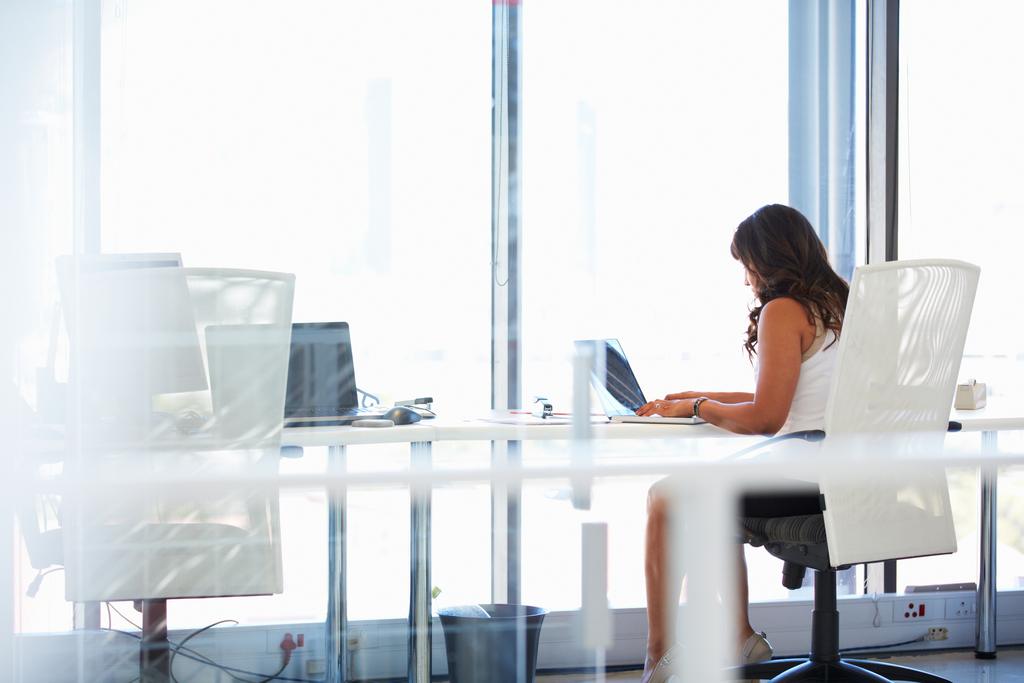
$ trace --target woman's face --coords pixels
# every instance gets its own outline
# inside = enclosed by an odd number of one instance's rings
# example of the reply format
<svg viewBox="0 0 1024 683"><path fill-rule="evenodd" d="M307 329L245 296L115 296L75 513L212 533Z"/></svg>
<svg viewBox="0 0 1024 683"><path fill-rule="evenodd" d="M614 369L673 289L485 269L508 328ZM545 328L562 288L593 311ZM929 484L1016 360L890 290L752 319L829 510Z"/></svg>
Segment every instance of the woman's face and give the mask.
<svg viewBox="0 0 1024 683"><path fill-rule="evenodd" d="M761 289L761 280L754 271L744 264L744 284L750 287L755 297L759 297Z"/></svg>

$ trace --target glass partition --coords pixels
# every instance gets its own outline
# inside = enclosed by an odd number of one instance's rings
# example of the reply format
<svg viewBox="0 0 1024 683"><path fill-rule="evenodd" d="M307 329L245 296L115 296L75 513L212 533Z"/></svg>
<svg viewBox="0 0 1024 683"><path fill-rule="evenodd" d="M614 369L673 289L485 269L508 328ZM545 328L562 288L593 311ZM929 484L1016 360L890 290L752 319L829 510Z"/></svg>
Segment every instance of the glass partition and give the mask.
<svg viewBox="0 0 1024 683"><path fill-rule="evenodd" d="M571 408L573 340L618 337L648 398L686 389L744 391L753 387L753 369L741 348L751 296L728 246L736 224L764 203L791 203L810 213L843 275L863 261L863 3L728 2L384 3L103 0L97 3L7 3L0 13L0 68L15 97L0 99L0 134L13 154L0 156L0 218L16 227L4 255L9 309L2 350L11 364L16 409L29 435L9 482L27 482L0 539L13 557L0 626L0 663L15 642L24 680L42 680L52 658L71 660L66 680L130 679L138 673L143 622L167 625L182 681L285 676L293 680L418 678L446 672L441 611L489 603L503 592L509 557L521 560L520 602L548 609L540 668L637 667L646 635L643 548L649 488L682 461L703 466L750 442L727 439L591 443L601 465L615 465L594 480L589 510L572 506L579 487L568 429L534 443L495 421L469 435L439 436L487 413L495 368L491 344L513 342L525 403L544 395L559 413ZM100 370L160 389L113 398L133 419L96 418L101 428L137 436L160 424L162 440L121 443L88 515L68 501L68 485L89 469L61 406L94 411L83 395L61 396L74 374L74 313L59 286L57 256L73 254L83 263L116 254L172 256L171 267L294 274L291 320L349 322L357 384L371 403L430 396L439 417L411 439L284 431L276 411L266 426L277 440L245 442L247 406L273 404L265 379L286 357L268 362L260 343L234 343L236 327L269 325L257 300L207 307L235 318L185 326L163 327L147 278L106 280L108 303L129 300L136 308L99 307L93 331L113 343ZM1013 225L1021 167L1012 154L1020 97L1010 82L1019 52L1004 34L944 53L922 34L954 35L954 8L905 1L900 253L905 257L957 256L983 264L982 287L963 372L989 381L994 397L1009 395L1024 373L999 292L1013 291ZM519 19L513 45L519 56L519 242L501 246L493 218L492 56L496 8L516 6ZM779 654L806 651L809 590L782 587L779 560L758 549L747 549L755 617L780 632ZM899 586L975 579L978 477L961 463L949 477L960 554L902 563ZM520 312L510 339L495 339L491 297L500 246L515 247L521 264ZM1021 587L1018 470L1002 476L999 586ZM611 638L575 631L596 569L606 569ZM877 634L861 567L839 578L857 638ZM233 449L261 452L233 470L198 457L194 441L227 436ZM139 329L144 343L174 345L187 335L189 361L136 364ZM515 442L528 473L492 467L492 442ZM127 578L181 589L161 598L118 591ZM585 532L607 531L607 564L588 562ZM229 492L281 474L284 486L228 502ZM1009 4L983 4L980 13L1014 22ZM953 457L980 453L980 439L965 435ZM85 591L82 566L89 559L101 590ZM257 532L240 540L239 519L258 519ZM262 562L238 559L264 539ZM140 547L162 559L127 562ZM173 597L164 616L145 603ZM160 373L189 366L190 382ZM710 623L721 617L714 599L704 603ZM219 550L217 571L200 571Z"/></svg>

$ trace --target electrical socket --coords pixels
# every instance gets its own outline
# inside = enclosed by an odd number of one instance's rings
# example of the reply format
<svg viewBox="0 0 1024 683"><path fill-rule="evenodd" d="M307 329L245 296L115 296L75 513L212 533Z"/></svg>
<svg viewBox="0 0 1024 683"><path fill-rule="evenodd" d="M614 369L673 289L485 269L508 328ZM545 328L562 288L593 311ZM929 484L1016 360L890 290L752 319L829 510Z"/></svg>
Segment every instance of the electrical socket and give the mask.
<svg viewBox="0 0 1024 683"><path fill-rule="evenodd" d="M951 598L946 600L946 607L945 609L946 617L950 619L965 618L973 618L976 613L976 598L972 597L966 597L962 598Z"/></svg>
<svg viewBox="0 0 1024 683"><path fill-rule="evenodd" d="M938 600L925 600L910 596L904 596L903 601L894 603L894 622L907 621L940 620L945 617L945 604Z"/></svg>
<svg viewBox="0 0 1024 683"><path fill-rule="evenodd" d="M929 627L928 631L925 637L925 641L938 641L947 640L949 636L949 630L945 627Z"/></svg>
<svg viewBox="0 0 1024 683"><path fill-rule="evenodd" d="M352 630L347 637L347 650L357 650L366 647L366 635L364 631Z"/></svg>
<svg viewBox="0 0 1024 683"><path fill-rule="evenodd" d="M305 637L303 632L296 633L279 631L275 629L269 629L266 634L267 640L267 653L276 654L282 651L282 644L286 635L291 634L292 640L297 648L301 648L305 647Z"/></svg>

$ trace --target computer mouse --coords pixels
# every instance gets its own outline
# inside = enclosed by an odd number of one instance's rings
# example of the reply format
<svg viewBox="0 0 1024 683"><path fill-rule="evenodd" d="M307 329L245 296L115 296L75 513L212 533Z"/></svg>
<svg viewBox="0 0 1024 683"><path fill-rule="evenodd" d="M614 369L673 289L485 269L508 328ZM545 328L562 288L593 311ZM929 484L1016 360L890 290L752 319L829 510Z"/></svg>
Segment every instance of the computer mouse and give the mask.
<svg viewBox="0 0 1024 683"><path fill-rule="evenodd" d="M176 416L175 421L175 426L180 433L188 435L198 433L208 421L208 418L199 412L191 409L180 411Z"/></svg>
<svg viewBox="0 0 1024 683"><path fill-rule="evenodd" d="M410 424L418 422L422 419L419 413L412 409L406 406L395 406L381 416L384 419L391 420L396 426Z"/></svg>

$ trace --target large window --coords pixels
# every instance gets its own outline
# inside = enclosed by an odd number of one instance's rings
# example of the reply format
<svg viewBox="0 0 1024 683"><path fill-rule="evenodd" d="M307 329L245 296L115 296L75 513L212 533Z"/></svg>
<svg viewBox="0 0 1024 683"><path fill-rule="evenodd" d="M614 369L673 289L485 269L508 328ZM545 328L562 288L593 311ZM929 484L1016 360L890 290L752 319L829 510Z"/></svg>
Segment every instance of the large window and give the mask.
<svg viewBox="0 0 1024 683"><path fill-rule="evenodd" d="M1024 131L1018 123L1024 116L1024 89L1015 77L1024 67L1024 50L1014 29L1024 17L1024 8L1018 3L996 0L972 3L969 9L958 3L909 1L901 2L899 258L959 258L981 266L981 275L962 367L962 376L986 380L993 395L1011 393L1024 382L1024 340L1014 334L1010 314L1019 284L1019 253L1024 244L1019 228L1024 216L1024 197L1019 190L1024 183Z"/></svg>
<svg viewBox="0 0 1024 683"><path fill-rule="evenodd" d="M522 90L523 389L526 402L536 395L548 397L558 406L570 406L573 339L619 337L648 399L681 390L750 391L754 373L741 347L751 298L740 265L730 256L729 243L737 223L765 203L794 203L812 218L845 275L864 258L854 175L859 160L857 64L860 7L850 2L846 14L829 15L815 6L783 2L641 2L628 4L582 2L538 3L523 9ZM524 491L524 600L560 608L577 607L579 573L567 572L568 585L551 580L555 567L576 565L578 519L557 491L538 485ZM587 516L609 521L612 547L611 598L616 607L643 606L642 538L648 480L608 484L595 491L595 510ZM784 599L776 561L761 552L750 553L752 594L755 599ZM819 199L822 189L844 196L844 210L831 213ZM835 25L830 37L817 32L830 22ZM558 533L550 533L553 518L562 520ZM846 127L829 129L826 122L838 120Z"/></svg>
<svg viewBox="0 0 1024 683"><path fill-rule="evenodd" d="M470 411L488 403L489 299L488 291L490 171L490 7L464 2L432 7L417 2L339 3L325 0L233 2L118 0L104 4L102 67L102 246L105 251L179 251L186 266L221 266L285 271L297 274L294 320L345 320L351 324L359 386L390 400L431 395L449 411ZM437 267L458 258L458 268Z"/></svg>
<svg viewBox="0 0 1024 683"><path fill-rule="evenodd" d="M492 269L492 7L486 3L352 2L256 0L102 0L99 249L110 252L181 252L186 266L224 266L296 273L295 321L344 320L351 323L359 386L386 401L430 394L444 416L477 416L490 402ZM571 404L573 339L619 337L649 398L684 389L750 390L754 373L741 347L751 295L728 247L736 223L767 202L793 203L810 215L844 277L864 259L862 167L864 3L585 1L521 3L519 96L521 315L518 328L524 402L545 395L561 410ZM1015 155L1024 103L1013 79L1024 59L1010 32L1017 5L988 2L969 21L998 17L981 39L966 30L957 6L903 0L900 257L955 256L980 263L984 271L963 374L988 381L997 396L1024 379L1024 350L1008 328L1015 257L1013 228L1024 212L1019 194L1024 168ZM648 477L596 483L592 511L572 510L564 481L532 482L524 487L522 505L522 601L558 610L579 606L579 522L599 519L610 523L610 601L617 609L643 606L642 538ZM285 595L179 602L172 606L172 627L200 626L228 615L248 624L323 620L327 594L326 496L312 488L281 494ZM408 607L409 493L404 487L366 486L348 491L348 615L352 620L406 618ZM475 483L438 488L433 495L433 583L442 590L434 605L486 602L490 596L490 487ZM901 585L974 579L977 476L957 471L950 480L962 552L951 559L913 561L901 565ZM34 113L55 160L39 186L68 185L68 107L60 98ZM1018 585L1024 573L1018 499L1004 486L1000 586ZM25 631L65 628L71 623L59 579L45 581L22 625ZM807 597L781 588L777 560L758 549L749 554L752 599ZM55 204L31 257L40 262L69 249L70 205ZM407 467L406 445L349 448L349 470ZM488 444L434 445L434 466L462 468L489 464ZM19 389L32 396L32 368L44 362L51 317L45 312L34 319ZM308 449L302 459L281 462L285 472L324 470L327 449ZM46 303L57 296L47 278L31 292ZM860 578L847 574L842 592L861 592ZM47 58L64 70L71 57L57 50ZM23 586L35 575L26 565Z"/></svg>
<svg viewBox="0 0 1024 683"><path fill-rule="evenodd" d="M1020 277L1021 223L1024 219L1024 154L1024 131L1019 123L1024 117L1024 91L1018 75L1024 67L1024 52L1016 28L1024 18L1024 6L1011 1L985 0L965 6L961 3L902 0L900 21L899 252L899 258L958 258L980 265L981 274L961 371L961 382L973 377L988 384L992 406L1018 395L1024 384L1024 345L1013 317ZM950 475L954 506L959 499L964 513L958 517L959 554L949 558L916 561L900 568L900 583L975 581L977 558L976 514L976 474L963 472ZM999 497L998 587L1020 588L1024 571L1021 515L1012 513L1021 507L1017 472L1003 474Z"/></svg>
<svg viewBox="0 0 1024 683"><path fill-rule="evenodd" d="M258 269L296 274L295 321L345 320L351 324L358 385L386 401L430 395L444 415L474 414L489 404L490 98L491 13L488 4L464 2L430 6L419 2L349 3L315 0L300 2L104 0L100 5L100 248L106 252L181 252L185 265ZM327 599L326 511L324 491L285 491L280 500L286 594L274 597L174 602L171 609L171 627L199 626L229 615L243 623L322 621ZM349 617L359 619L405 616L408 605L408 490L371 488L349 493ZM70 83L35 79L53 88L54 100L25 115L35 122L32 155L52 161L32 178L57 195L70 169L70 143L60 159L62 136L70 133L70 109L63 97ZM487 600L488 537L475 533L472 577L459 576L460 563L441 556L435 574L447 600ZM69 628L72 620L59 576L46 580L26 611L25 630ZM52 279L52 257L72 251L70 242L51 227L69 223L70 204L55 204L33 241L32 262ZM41 298L21 385L31 399L34 367L43 366L55 292L50 279L30 291ZM443 521L473 508L486 524L488 500L478 489L455 489L437 493L437 517ZM348 468L407 464L408 448L382 446L352 453ZM35 72L70 78L71 51L55 45ZM327 450L308 449L302 461L281 461L285 472L323 469ZM26 565L23 586L35 575Z"/></svg>

